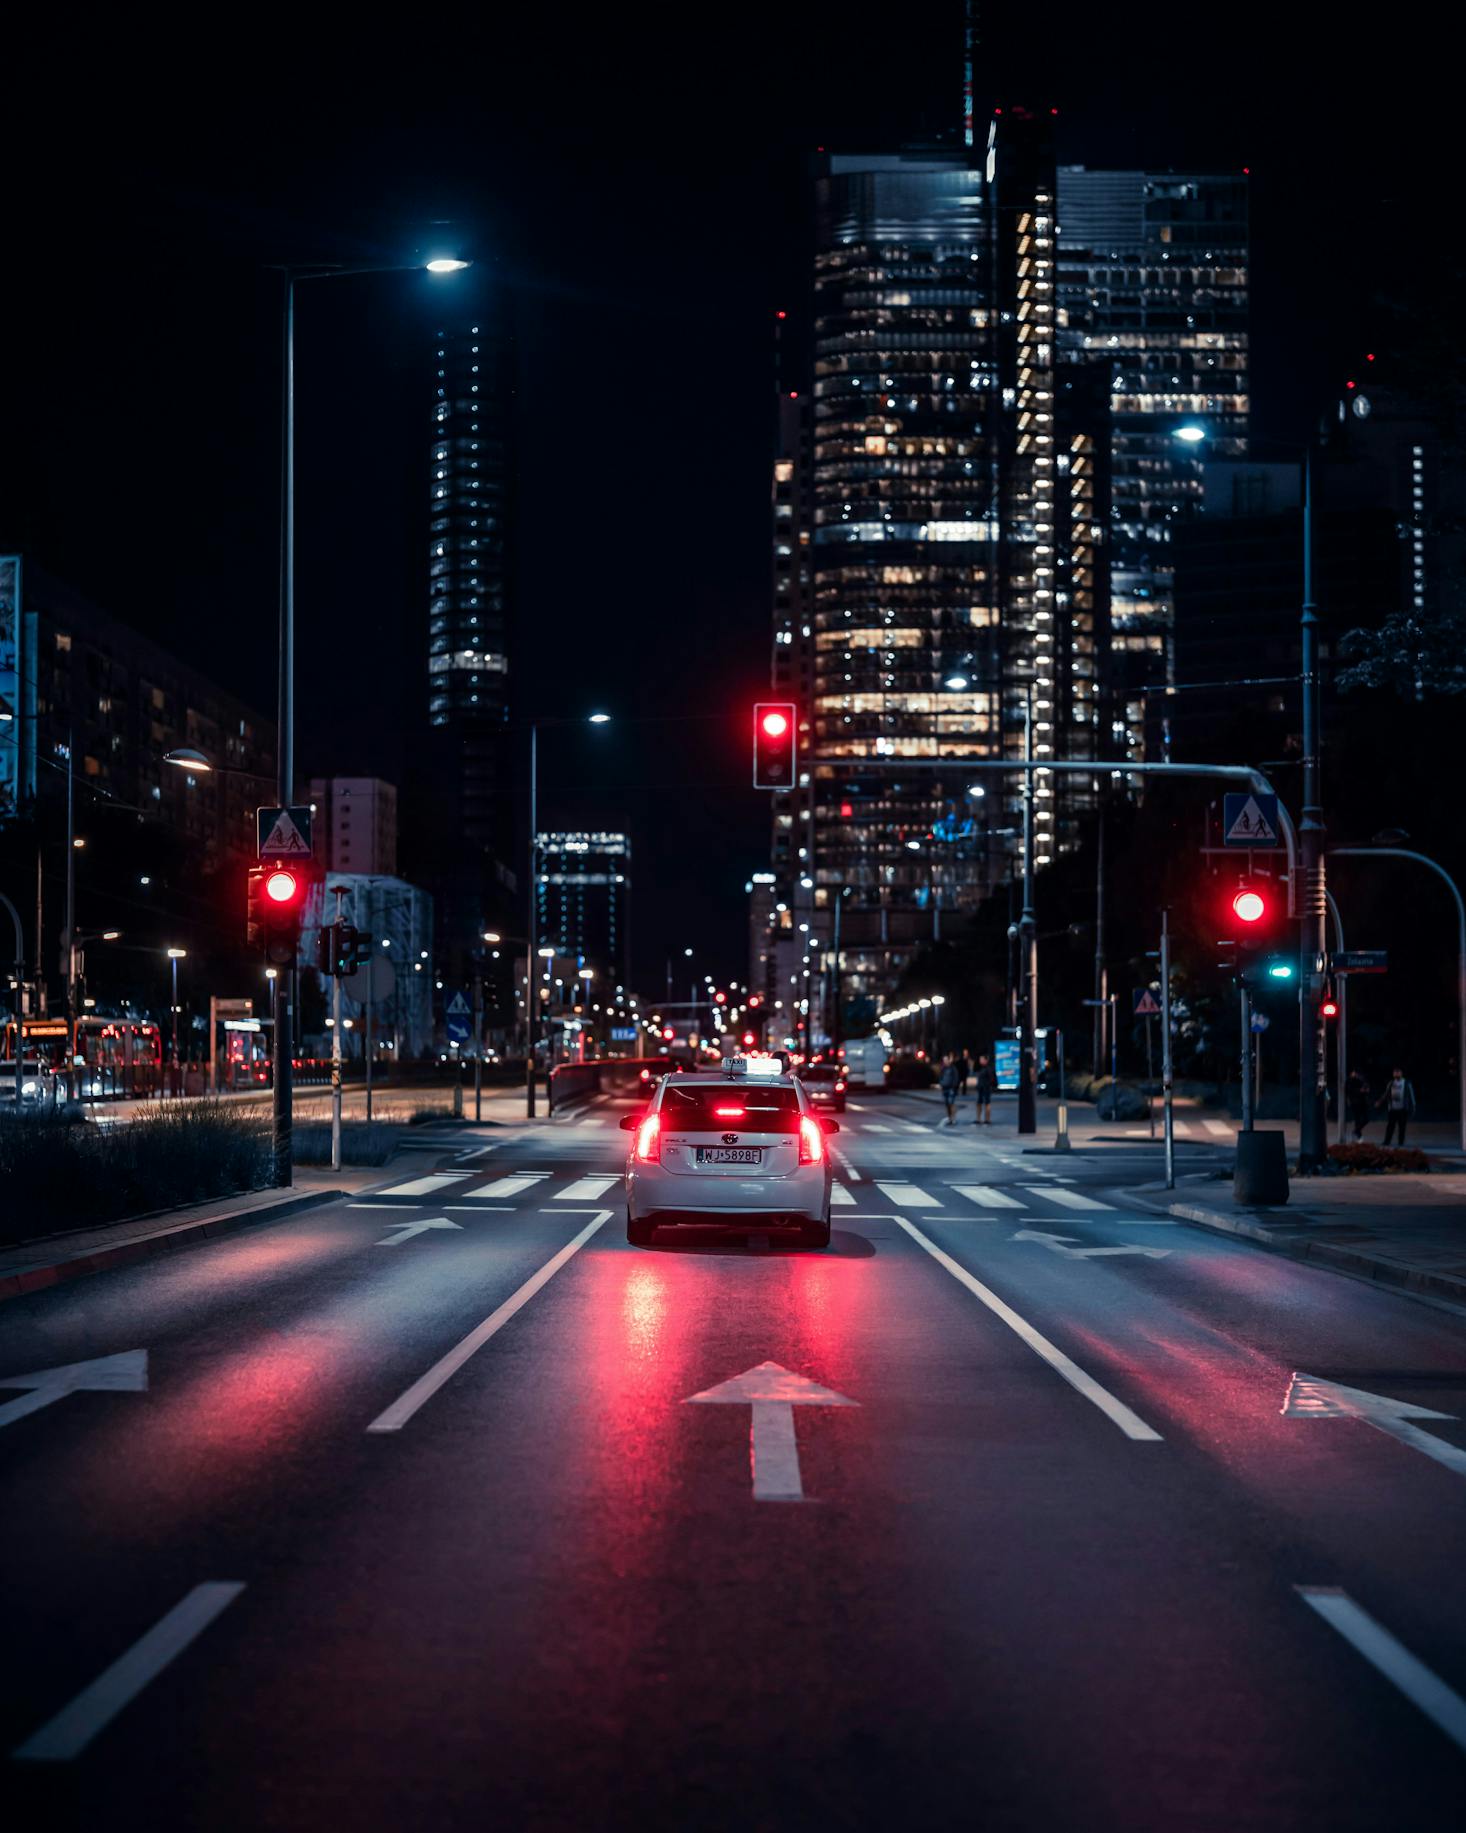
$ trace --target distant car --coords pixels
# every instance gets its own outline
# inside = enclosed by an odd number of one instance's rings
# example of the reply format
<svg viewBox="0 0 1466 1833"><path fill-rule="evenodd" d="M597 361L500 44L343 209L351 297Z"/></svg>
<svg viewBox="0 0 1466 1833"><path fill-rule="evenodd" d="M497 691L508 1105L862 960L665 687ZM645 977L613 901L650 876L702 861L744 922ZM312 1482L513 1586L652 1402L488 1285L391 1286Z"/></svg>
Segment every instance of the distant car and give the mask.
<svg viewBox="0 0 1466 1833"><path fill-rule="evenodd" d="M930 1087L935 1080L935 1074L930 1063L924 1056L898 1055L889 1058L884 1066L885 1088L890 1089L917 1089Z"/></svg>
<svg viewBox="0 0 1466 1833"><path fill-rule="evenodd" d="M831 1165L825 1135L838 1131L838 1124L817 1114L800 1081L778 1072L778 1063L732 1058L719 1073L700 1075L695 1081L672 1077L657 1083L643 1112L623 1117L621 1127L632 1134L625 1175L628 1242L648 1246L658 1225L688 1225L759 1232L795 1228L803 1245L822 1249L830 1244Z"/></svg>
<svg viewBox="0 0 1466 1833"><path fill-rule="evenodd" d="M813 1105L817 1108L843 1113L846 1106L846 1076L843 1068L832 1064L815 1064L798 1070L798 1077Z"/></svg>

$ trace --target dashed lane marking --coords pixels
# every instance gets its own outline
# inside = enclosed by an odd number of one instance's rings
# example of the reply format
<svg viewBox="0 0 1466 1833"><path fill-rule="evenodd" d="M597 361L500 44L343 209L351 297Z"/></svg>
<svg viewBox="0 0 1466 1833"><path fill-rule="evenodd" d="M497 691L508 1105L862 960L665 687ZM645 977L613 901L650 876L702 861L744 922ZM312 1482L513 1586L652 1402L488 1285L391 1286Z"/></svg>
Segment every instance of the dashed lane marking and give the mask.
<svg viewBox="0 0 1466 1833"><path fill-rule="evenodd" d="M1049 1341L1037 1329L922 1233L916 1225L899 1215L891 1218L955 1279L1013 1331L1077 1391L1107 1416L1127 1437L1138 1442L1161 1442L1161 1435Z"/></svg>
<svg viewBox="0 0 1466 1833"><path fill-rule="evenodd" d="M1298 1585L1294 1588L1309 1607L1344 1638L1349 1644L1443 1732L1460 1749L1466 1752L1466 1701L1338 1587Z"/></svg>
<svg viewBox="0 0 1466 1833"><path fill-rule="evenodd" d="M856 1199L846 1187L838 1181L833 1181L831 1192L831 1201L833 1205L854 1207Z"/></svg>
<svg viewBox="0 0 1466 1833"><path fill-rule="evenodd" d="M413 1384L366 1428L370 1434L398 1431L410 1421L417 1411L485 1344L535 1296L611 1216L612 1211L601 1208L577 1234L491 1314Z"/></svg>
<svg viewBox="0 0 1466 1833"><path fill-rule="evenodd" d="M79 1695L14 1751L15 1758L31 1761L67 1761L80 1755L95 1736L208 1627L245 1588L242 1582L212 1581L197 1585Z"/></svg>

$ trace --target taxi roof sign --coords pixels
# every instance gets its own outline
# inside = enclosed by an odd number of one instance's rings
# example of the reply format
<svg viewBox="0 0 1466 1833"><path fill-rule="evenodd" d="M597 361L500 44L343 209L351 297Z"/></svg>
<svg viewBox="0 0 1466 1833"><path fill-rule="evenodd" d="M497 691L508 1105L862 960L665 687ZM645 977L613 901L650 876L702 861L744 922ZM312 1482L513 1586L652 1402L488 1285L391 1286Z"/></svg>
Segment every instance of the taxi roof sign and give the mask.
<svg viewBox="0 0 1466 1833"><path fill-rule="evenodd" d="M726 1073L757 1078L777 1077L785 1073L784 1065L777 1057L765 1055L761 1056L732 1056L725 1060L723 1067Z"/></svg>

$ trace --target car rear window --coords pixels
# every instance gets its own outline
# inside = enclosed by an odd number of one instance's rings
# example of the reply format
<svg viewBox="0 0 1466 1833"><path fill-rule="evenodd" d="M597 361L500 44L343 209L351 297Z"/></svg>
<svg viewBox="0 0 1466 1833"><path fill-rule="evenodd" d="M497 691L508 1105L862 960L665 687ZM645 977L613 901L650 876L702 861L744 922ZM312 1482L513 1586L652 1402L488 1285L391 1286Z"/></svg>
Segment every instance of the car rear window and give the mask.
<svg viewBox="0 0 1466 1833"><path fill-rule="evenodd" d="M821 1065L809 1067L799 1072L801 1079L806 1081L833 1082L840 1079L841 1072L834 1067Z"/></svg>
<svg viewBox="0 0 1466 1833"><path fill-rule="evenodd" d="M688 1086L671 1082L664 1087L661 1108L665 1124L670 1131L734 1131L797 1132L800 1107L797 1095L793 1088L751 1084Z"/></svg>

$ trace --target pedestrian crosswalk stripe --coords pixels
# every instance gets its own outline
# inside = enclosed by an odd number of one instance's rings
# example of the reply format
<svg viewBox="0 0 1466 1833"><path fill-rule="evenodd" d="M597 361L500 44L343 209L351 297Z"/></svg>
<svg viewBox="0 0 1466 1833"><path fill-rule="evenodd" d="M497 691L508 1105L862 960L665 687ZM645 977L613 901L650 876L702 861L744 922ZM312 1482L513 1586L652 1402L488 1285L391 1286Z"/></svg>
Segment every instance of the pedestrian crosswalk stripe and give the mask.
<svg viewBox="0 0 1466 1833"><path fill-rule="evenodd" d="M1025 1205L994 1187L983 1185L955 1185L951 1188L980 1207L992 1209L1023 1209Z"/></svg>
<svg viewBox="0 0 1466 1833"><path fill-rule="evenodd" d="M886 1199L899 1207L942 1207L940 1200L912 1184L883 1182L878 1180L877 1187Z"/></svg>
<svg viewBox="0 0 1466 1833"><path fill-rule="evenodd" d="M872 1132L878 1132L882 1133L890 1131L890 1127L883 1123L877 1122L868 1122L865 1129Z"/></svg>
<svg viewBox="0 0 1466 1833"><path fill-rule="evenodd" d="M511 1196L517 1194L548 1177L548 1173L524 1173L505 1176L475 1192L476 1195L484 1197Z"/></svg>
<svg viewBox="0 0 1466 1833"><path fill-rule="evenodd" d="M1203 1124L1207 1131L1219 1137L1232 1139L1234 1130L1230 1125L1217 1120L1205 1119Z"/></svg>
<svg viewBox="0 0 1466 1833"><path fill-rule="evenodd" d="M453 1173L429 1174L377 1192L378 1195L400 1197L428 1195L453 1184L461 1182L472 1176L473 1172L462 1171Z"/></svg>
<svg viewBox="0 0 1466 1833"><path fill-rule="evenodd" d="M833 1181L831 1192L831 1201L833 1205L842 1206L854 1206L856 1199L846 1187L838 1181Z"/></svg>
<svg viewBox="0 0 1466 1833"><path fill-rule="evenodd" d="M1029 1194L1069 1209L1091 1211L1100 1210L1111 1211L1114 1206L1076 1191L1049 1186L1024 1186Z"/></svg>
<svg viewBox="0 0 1466 1833"><path fill-rule="evenodd" d="M577 1201L598 1199L615 1183L619 1181L615 1176L582 1176L563 1189L553 1193L553 1201Z"/></svg>
<svg viewBox="0 0 1466 1833"><path fill-rule="evenodd" d="M928 1124L920 1123L906 1119L902 1119L899 1124L909 1130L919 1131L924 1133L929 1130Z"/></svg>

